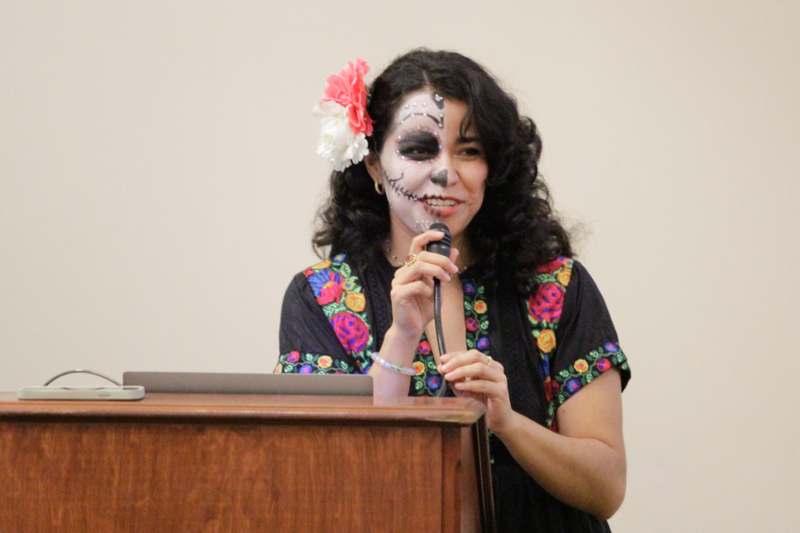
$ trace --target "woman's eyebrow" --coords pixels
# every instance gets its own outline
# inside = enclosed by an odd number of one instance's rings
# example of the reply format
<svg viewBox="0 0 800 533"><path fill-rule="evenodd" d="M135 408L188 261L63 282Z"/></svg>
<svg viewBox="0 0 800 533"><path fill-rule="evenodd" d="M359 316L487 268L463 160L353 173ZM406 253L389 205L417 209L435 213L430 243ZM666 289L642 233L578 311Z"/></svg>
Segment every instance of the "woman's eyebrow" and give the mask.
<svg viewBox="0 0 800 533"><path fill-rule="evenodd" d="M456 142L460 144L479 143L480 143L480 139L478 137L470 136L459 136Z"/></svg>

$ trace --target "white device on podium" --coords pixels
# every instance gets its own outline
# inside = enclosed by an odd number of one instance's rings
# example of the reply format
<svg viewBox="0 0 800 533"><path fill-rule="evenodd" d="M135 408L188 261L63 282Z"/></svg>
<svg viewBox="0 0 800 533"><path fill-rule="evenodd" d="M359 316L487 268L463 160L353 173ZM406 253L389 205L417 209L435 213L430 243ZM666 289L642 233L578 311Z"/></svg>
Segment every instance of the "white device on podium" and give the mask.
<svg viewBox="0 0 800 533"><path fill-rule="evenodd" d="M140 385L126 386L107 376L95 371L83 369L76 369L62 372L51 378L43 386L25 387L17 391L17 398L23 400L138 400L145 397L145 388ZM49 386L52 382L61 377L70 374L90 374L105 379L116 386L85 387L65 386Z"/></svg>

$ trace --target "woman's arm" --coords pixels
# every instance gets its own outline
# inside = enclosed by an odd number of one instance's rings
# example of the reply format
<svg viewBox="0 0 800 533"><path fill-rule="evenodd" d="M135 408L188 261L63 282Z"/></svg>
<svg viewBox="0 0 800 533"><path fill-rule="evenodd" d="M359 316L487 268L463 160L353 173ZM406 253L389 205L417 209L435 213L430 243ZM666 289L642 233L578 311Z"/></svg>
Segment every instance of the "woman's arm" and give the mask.
<svg viewBox="0 0 800 533"><path fill-rule="evenodd" d="M379 399L401 397L407 396L410 384L410 376L398 373L388 369L378 364L372 364L368 373L373 378L373 385L374 397ZM379 353L388 361L406 367L411 364L419 336L405 336L395 328L390 327L385 336Z"/></svg>
<svg viewBox="0 0 800 533"><path fill-rule="evenodd" d="M429 242L440 240L444 235L441 231L428 230L412 239L409 251L415 259L397 270L392 281L391 295L392 311L392 324L388 330L379 351L381 357L392 364L407 368L412 363L416 349L425 326L433 319L433 295L434 277L446 284L458 270L454 262L458 254L457 248L452 248L450 258L425 250ZM368 372L373 379L374 395L379 398L401 397L408 395L410 377L385 368L379 364L373 364Z"/></svg>
<svg viewBox="0 0 800 533"><path fill-rule="evenodd" d="M546 490L563 502L604 519L611 517L623 502L626 486L626 463L622 429L621 387L619 372L611 371L602 375L562 405L557 412L558 434L517 413L513 414L507 426L498 428L495 433L504 443L517 462Z"/></svg>
<svg viewBox="0 0 800 533"><path fill-rule="evenodd" d="M626 464L622 430L621 386L619 373L615 370L607 372L582 389L559 408L557 418L560 433L556 433L511 409L504 370L499 362L487 359L481 352L472 351L447 354L443 357L446 380L454 381L456 390L473 394L487 403L487 425L504 443L516 461L547 491L562 502L605 519L613 515L622 503L626 484Z"/></svg>

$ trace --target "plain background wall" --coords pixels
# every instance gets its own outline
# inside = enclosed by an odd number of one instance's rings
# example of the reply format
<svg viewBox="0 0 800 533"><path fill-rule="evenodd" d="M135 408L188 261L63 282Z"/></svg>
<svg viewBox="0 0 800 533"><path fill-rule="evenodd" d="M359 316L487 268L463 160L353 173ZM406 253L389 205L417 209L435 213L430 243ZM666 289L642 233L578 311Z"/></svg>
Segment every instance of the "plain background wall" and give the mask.
<svg viewBox="0 0 800 533"><path fill-rule="evenodd" d="M800 528L795 502L800 442L793 405L800 366L796 350L798 160L800 12L797 2L758 1L588 2L463 2L343 3L38 1L0 0L0 390L40 383L60 370L84 366L118 376L126 369L271 371L276 361L280 302L291 276L314 260L309 243L314 213L326 191L327 167L314 154L319 126L310 111L322 93L325 77L356 56L367 58L376 74L396 55L417 45L457 49L492 69L540 126L544 141L543 169L565 222L574 228L579 255L605 294L633 368L633 379L624 396L629 467L628 497L611 524L617 532L790 532Z"/></svg>

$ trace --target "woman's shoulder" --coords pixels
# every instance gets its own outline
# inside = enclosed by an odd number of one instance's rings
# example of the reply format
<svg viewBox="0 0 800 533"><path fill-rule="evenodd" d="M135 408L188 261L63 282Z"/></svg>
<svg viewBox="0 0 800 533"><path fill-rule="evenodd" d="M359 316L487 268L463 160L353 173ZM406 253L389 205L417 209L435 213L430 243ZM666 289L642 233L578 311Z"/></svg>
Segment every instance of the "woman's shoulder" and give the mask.
<svg viewBox="0 0 800 533"><path fill-rule="evenodd" d="M528 311L533 323L544 323L556 326L559 322L568 301L574 303L585 293L593 293L598 291L593 279L581 262L573 257L567 256L559 256L539 266L536 270L533 289L527 297Z"/></svg>
<svg viewBox="0 0 800 533"><path fill-rule="evenodd" d="M346 262L346 258L345 254L340 254L334 257L322 259L294 274L286 291L295 293L312 292L315 299L319 299L320 295L323 291L330 292L331 285L337 285L341 278L343 271L350 271L349 266Z"/></svg>
<svg viewBox="0 0 800 533"><path fill-rule="evenodd" d="M321 283L324 284L332 280L337 279L343 276L353 276L353 269L347 260L347 254L341 253L331 257L325 258L305 268L293 276L293 283L302 283L305 279L313 287Z"/></svg>
<svg viewBox="0 0 800 533"><path fill-rule="evenodd" d="M557 257L537 267L535 271L535 277L534 294L547 288L548 284L556 284L560 290L566 290L572 280L574 270L581 268L580 264L574 258L567 256L557 256Z"/></svg>
<svg viewBox="0 0 800 533"><path fill-rule="evenodd" d="M347 254L340 253L309 266L295 275L292 285L298 284L307 285L317 303L324 308L337 305L343 305L351 310L360 311L364 308L364 297L360 279L354 269L347 261Z"/></svg>
<svg viewBox="0 0 800 533"><path fill-rule="evenodd" d="M301 272L305 277L312 275L316 272L328 270L341 270L343 266L349 267L347 260L347 254L341 253L334 256L325 258L303 269Z"/></svg>
<svg viewBox="0 0 800 533"><path fill-rule="evenodd" d="M527 310L532 324L555 328L561 316L564 304L566 291L572 280L573 270L575 262L571 257L559 256L536 268L533 289L527 297Z"/></svg>
<svg viewBox="0 0 800 533"><path fill-rule="evenodd" d="M534 291L541 290L543 284L554 283L558 285L560 289L565 291L569 288L585 281L591 281L591 276L588 271L586 266L576 258L568 256L559 256L545 263L536 268Z"/></svg>

